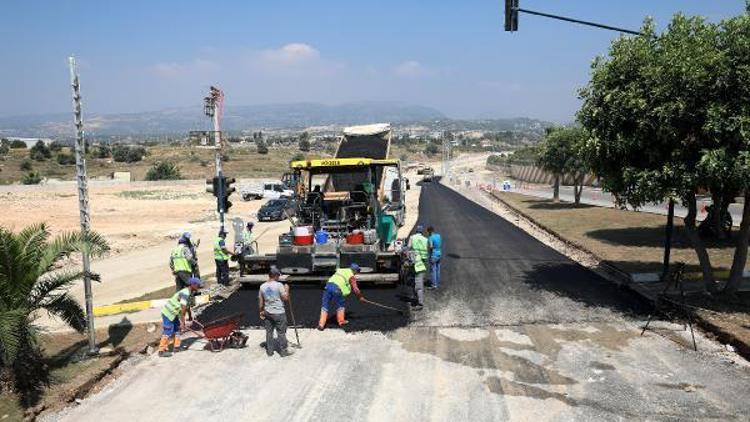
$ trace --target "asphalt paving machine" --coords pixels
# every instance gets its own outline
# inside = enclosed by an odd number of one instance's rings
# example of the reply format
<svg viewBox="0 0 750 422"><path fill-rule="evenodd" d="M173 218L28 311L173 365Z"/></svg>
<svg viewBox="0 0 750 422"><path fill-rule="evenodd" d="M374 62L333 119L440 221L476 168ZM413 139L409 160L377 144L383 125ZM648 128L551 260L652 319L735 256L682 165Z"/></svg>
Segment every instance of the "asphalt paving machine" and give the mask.
<svg viewBox="0 0 750 422"><path fill-rule="evenodd" d="M369 125L347 129L335 158L297 161L289 163L293 179L297 181L298 205L296 216L289 219L291 226L289 231L280 235L277 253L245 257L248 267L260 272L274 264L294 281L324 281L338 268L355 262L363 269L359 279L365 283L369 282L391 284L398 282L401 265L400 243L397 239L397 231L404 223L406 208L406 179L402 176L400 161L386 158L390 147L390 127L386 125ZM254 283L260 281L259 277L245 276L240 281ZM356 154L366 154L371 156L352 156Z"/></svg>

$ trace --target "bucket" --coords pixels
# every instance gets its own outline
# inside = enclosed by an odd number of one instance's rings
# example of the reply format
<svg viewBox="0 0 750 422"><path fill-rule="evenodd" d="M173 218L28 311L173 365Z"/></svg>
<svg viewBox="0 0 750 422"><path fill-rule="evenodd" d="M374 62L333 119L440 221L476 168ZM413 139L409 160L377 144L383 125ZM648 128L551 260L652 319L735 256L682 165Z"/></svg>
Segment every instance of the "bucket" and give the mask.
<svg viewBox="0 0 750 422"><path fill-rule="evenodd" d="M301 246L307 246L312 245L314 240L314 236L312 235L305 235L299 236L295 235L294 238L294 245Z"/></svg>
<svg viewBox="0 0 750 422"><path fill-rule="evenodd" d="M313 235L313 228L310 226L298 226L296 227L295 227L293 232L295 237L300 236L309 236Z"/></svg>
<svg viewBox="0 0 750 422"><path fill-rule="evenodd" d="M349 244L363 244L364 242L364 236L363 232L357 230L351 233L347 234L346 239L346 243Z"/></svg>
<svg viewBox="0 0 750 422"><path fill-rule="evenodd" d="M372 229L364 231L364 243L369 245L374 244L377 240L377 234L375 229Z"/></svg>
<svg viewBox="0 0 750 422"><path fill-rule="evenodd" d="M315 243L320 244L326 244L328 241L329 236L327 232L323 230L320 230L315 233Z"/></svg>

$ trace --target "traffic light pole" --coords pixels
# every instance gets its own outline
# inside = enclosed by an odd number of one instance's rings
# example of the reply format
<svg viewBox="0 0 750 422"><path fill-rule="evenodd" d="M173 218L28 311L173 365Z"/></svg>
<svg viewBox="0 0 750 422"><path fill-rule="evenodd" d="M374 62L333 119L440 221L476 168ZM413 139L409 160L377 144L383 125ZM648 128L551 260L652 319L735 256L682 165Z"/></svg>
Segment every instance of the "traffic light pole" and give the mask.
<svg viewBox="0 0 750 422"><path fill-rule="evenodd" d="M220 231L224 232L225 221L224 186L223 179L222 156L222 149L219 117L218 113L214 113L213 120L215 143L215 158L216 176L221 182L219 185L219 191L217 194L218 208L220 224Z"/></svg>
<svg viewBox="0 0 750 422"><path fill-rule="evenodd" d="M505 5L505 31L512 32L516 32L518 29L518 16L519 12L573 23L609 30L635 35L644 35L640 32L603 24L552 14L525 9L519 7L520 0L506 0Z"/></svg>

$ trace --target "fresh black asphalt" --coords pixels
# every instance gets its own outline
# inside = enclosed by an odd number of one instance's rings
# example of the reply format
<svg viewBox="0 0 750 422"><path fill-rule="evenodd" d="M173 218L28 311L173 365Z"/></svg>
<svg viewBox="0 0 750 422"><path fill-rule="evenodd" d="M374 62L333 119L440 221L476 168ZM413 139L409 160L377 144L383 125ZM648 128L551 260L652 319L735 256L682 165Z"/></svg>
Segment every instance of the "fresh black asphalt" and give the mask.
<svg viewBox="0 0 750 422"><path fill-rule="evenodd" d="M647 310L647 306L635 295L619 288L537 240L502 218L439 183L424 183L421 190L419 224L434 226L443 238L442 286L439 291L426 291L426 306L423 311L411 313L415 325L459 326L480 326L575 322L612 320L628 314L640 314ZM408 318L391 311L358 302L353 295L347 299L348 330L369 330L388 331L407 325ZM242 288L223 301L207 308L199 318L205 322L237 313L244 313L243 326L259 326L256 288ZM292 303L297 325L314 328L318 321L322 290L320 286L292 286ZM368 299L405 310L409 307L401 298L399 288L366 288L362 289Z"/></svg>

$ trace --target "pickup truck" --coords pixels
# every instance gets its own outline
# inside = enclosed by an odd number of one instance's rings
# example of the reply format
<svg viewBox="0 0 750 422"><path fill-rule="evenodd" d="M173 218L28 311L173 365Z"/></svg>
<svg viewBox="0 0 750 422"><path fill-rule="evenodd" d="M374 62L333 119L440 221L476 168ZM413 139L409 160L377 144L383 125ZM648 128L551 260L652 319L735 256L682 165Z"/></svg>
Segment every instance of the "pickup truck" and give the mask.
<svg viewBox="0 0 750 422"><path fill-rule="evenodd" d="M288 188L286 185L279 181L274 181L270 182L266 182L253 186L240 188L240 193L243 200L248 201L255 199L259 199L263 198L268 199L278 199L282 197L294 197L294 191Z"/></svg>

